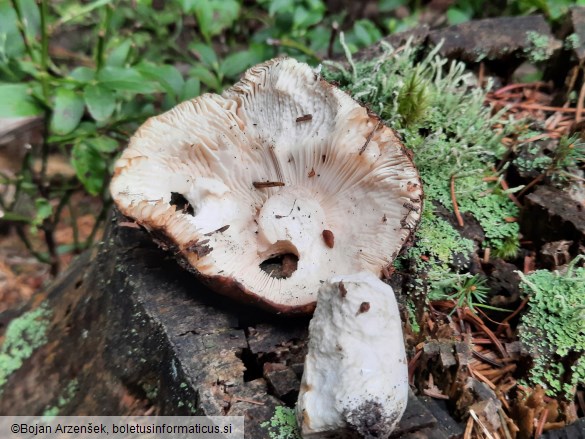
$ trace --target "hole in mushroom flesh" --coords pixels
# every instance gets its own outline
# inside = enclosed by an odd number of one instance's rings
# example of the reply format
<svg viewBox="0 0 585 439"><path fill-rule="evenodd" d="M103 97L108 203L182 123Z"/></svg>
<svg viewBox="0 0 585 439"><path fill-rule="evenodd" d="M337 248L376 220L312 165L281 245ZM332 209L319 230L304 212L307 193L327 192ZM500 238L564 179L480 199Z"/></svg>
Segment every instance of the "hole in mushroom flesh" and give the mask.
<svg viewBox="0 0 585 439"><path fill-rule="evenodd" d="M264 261L260 264L260 268L269 275L274 278L279 279L289 278L297 269L299 257L291 253L285 253L285 254L274 256Z"/></svg>
<svg viewBox="0 0 585 439"><path fill-rule="evenodd" d="M176 206L177 211L182 211L187 214L194 216L194 210L188 201L182 194L175 192L171 192L170 204Z"/></svg>

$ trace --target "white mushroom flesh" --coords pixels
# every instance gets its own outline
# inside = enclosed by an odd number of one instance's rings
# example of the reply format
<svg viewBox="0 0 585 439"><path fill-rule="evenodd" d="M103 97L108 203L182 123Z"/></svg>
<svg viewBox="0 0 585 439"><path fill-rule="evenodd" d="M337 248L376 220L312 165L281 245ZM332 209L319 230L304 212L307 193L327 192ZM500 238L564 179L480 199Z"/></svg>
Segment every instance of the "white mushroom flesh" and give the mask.
<svg viewBox="0 0 585 439"><path fill-rule="evenodd" d="M408 395L408 371L400 316L392 288L367 271L356 274L334 277L323 284L319 291L317 306L309 327L310 337L297 407L297 414L303 438L347 437L388 438L405 411Z"/></svg>
<svg viewBox="0 0 585 439"><path fill-rule="evenodd" d="M422 195L418 173L392 130L386 127L346 94L318 77L309 66L290 59L276 59L249 70L239 82L220 96L208 94L181 104L166 113L148 120L137 132L116 164L111 187L113 198L121 212L148 228L162 231L176 246L189 263L203 276L233 279L246 292L274 309L288 312L314 304L319 283L339 272L370 271L379 275L384 267L390 264L418 222ZM298 257L297 269L285 278L277 278L260 266L268 259L288 253ZM182 195L193 210L192 215L171 204L172 193ZM335 238L332 248L323 238L325 229Z"/></svg>

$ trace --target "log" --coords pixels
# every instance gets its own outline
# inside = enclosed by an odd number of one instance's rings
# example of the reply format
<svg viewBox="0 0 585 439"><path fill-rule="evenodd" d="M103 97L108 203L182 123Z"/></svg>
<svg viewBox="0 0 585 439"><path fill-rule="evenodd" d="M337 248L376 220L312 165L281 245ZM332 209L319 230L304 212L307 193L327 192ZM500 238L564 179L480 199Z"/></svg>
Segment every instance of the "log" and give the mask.
<svg viewBox="0 0 585 439"><path fill-rule="evenodd" d="M66 272L49 288L36 296L19 318L6 314L0 316L5 338L0 352L18 358L16 338L27 343L30 355L19 359L22 364L17 368L0 363L0 413L4 415L39 415L48 413L66 415L130 415L145 414L174 415L245 416L246 438L268 438L275 434L271 422L279 406L293 407L296 400L306 349L309 318L286 318L233 302L209 291L178 265L172 255L160 250L145 231L128 225L118 214L114 213L102 242L93 249L77 258ZM412 394L408 409L396 433L397 437L419 431L429 437L453 437L442 430L436 417Z"/></svg>

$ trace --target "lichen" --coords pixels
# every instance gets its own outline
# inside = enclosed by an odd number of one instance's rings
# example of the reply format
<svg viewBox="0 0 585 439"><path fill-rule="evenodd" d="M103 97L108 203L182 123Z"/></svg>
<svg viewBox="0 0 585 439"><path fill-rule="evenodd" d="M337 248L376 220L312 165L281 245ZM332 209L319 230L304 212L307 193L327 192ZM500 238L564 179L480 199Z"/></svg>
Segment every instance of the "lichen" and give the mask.
<svg viewBox="0 0 585 439"><path fill-rule="evenodd" d="M528 383L533 386L542 385L549 395L572 399L578 383L585 383L585 267L575 267L585 257L581 256L571 262L564 274L558 271L538 270L529 275L520 274L521 278L520 288L529 295L528 310L520 319L519 334L522 345L532 357L533 365L529 372Z"/></svg>
<svg viewBox="0 0 585 439"><path fill-rule="evenodd" d="M42 304L35 309L27 312L11 321L6 330L3 343L0 349L0 394L10 375L20 368L23 364L25 360L31 356L35 350L47 342L46 334L49 326L49 320L52 314L46 304Z"/></svg>
<svg viewBox="0 0 585 439"><path fill-rule="evenodd" d="M261 427L268 431L268 436L272 439L301 439L301 437L294 410L290 408L282 406L277 406L271 419L261 424Z"/></svg>
<svg viewBox="0 0 585 439"><path fill-rule="evenodd" d="M79 385L77 379L72 379L69 383L63 390L59 396L55 405L47 408L42 415L44 418L56 416L60 414L61 410L69 404L79 389Z"/></svg>
<svg viewBox="0 0 585 439"><path fill-rule="evenodd" d="M572 33L565 38L564 43L564 48L568 50L572 50L576 49L581 45L581 41L579 35L575 33Z"/></svg>
<svg viewBox="0 0 585 439"><path fill-rule="evenodd" d="M526 39L527 45L524 51L529 60L534 63L545 61L550 58L553 52L549 37L534 31L528 31L526 34Z"/></svg>

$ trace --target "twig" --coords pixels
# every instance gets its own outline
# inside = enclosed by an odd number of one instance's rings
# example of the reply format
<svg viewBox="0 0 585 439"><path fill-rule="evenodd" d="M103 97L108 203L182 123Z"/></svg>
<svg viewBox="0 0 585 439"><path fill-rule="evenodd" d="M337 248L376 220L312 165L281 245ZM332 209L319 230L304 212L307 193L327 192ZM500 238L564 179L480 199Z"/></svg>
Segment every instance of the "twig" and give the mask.
<svg viewBox="0 0 585 439"><path fill-rule="evenodd" d="M518 83L510 84L499 89L494 92L494 96L499 96L513 89L520 88L537 88L537 89L548 85L544 82L535 82L533 83Z"/></svg>
<svg viewBox="0 0 585 439"><path fill-rule="evenodd" d="M529 296L526 296L518 307L513 313L508 316L499 324L501 326L496 330L496 335L499 335L503 329L508 325L509 327L508 322L517 315L525 307L529 300Z"/></svg>
<svg viewBox="0 0 585 439"><path fill-rule="evenodd" d="M463 439L472 439L472 436L471 436L474 424L473 417L470 416L468 419L465 430L464 434Z"/></svg>
<svg viewBox="0 0 585 439"><path fill-rule="evenodd" d="M473 368L468 365L468 369L473 372L473 376L474 375L481 381L488 385L492 390L496 390L496 387L488 378L478 371L473 369Z"/></svg>
<svg viewBox="0 0 585 439"><path fill-rule="evenodd" d="M585 399L584 392L582 391L577 391L577 399L581 410L584 415L585 415Z"/></svg>
<svg viewBox="0 0 585 439"><path fill-rule="evenodd" d="M247 398L237 397L239 396L232 395L231 397L231 401L238 402L244 402L257 405L261 405L261 406L265 405L264 402L252 400Z"/></svg>
<svg viewBox="0 0 585 439"><path fill-rule="evenodd" d="M450 186L450 190L453 207L456 218L460 227L464 227L464 222L459 210L455 194L455 175L451 176Z"/></svg>
<svg viewBox="0 0 585 439"><path fill-rule="evenodd" d="M478 77L478 81L479 87L483 87L484 78L485 74L485 66L483 62L480 62L479 66Z"/></svg>
<svg viewBox="0 0 585 439"><path fill-rule="evenodd" d="M503 410L501 407L498 409L498 413L500 418L501 425L505 435L506 439L512 439L512 437L508 427L508 424Z"/></svg>
<svg viewBox="0 0 585 439"><path fill-rule="evenodd" d="M581 122L583 110L585 102L585 82L584 82L581 87L579 94L577 103L577 107L575 117L575 123Z"/></svg>
<svg viewBox="0 0 585 439"><path fill-rule="evenodd" d="M408 363L408 370L409 382L413 383L414 373L416 369L417 363L423 352L423 349L421 348Z"/></svg>
<svg viewBox="0 0 585 439"><path fill-rule="evenodd" d="M333 58L333 53L334 45L338 32L339 28L339 24L335 21L334 21L331 26L331 31L327 52L327 56L328 60Z"/></svg>
<svg viewBox="0 0 585 439"><path fill-rule="evenodd" d="M509 356L504 348L502 344L495 334L486 326L480 318L476 316L468 309L466 308L464 318L469 321L476 324L478 328L484 332L497 348L501 355L501 356L505 358Z"/></svg>
<svg viewBox="0 0 585 439"><path fill-rule="evenodd" d="M575 113L577 110L574 108L567 108L551 106L541 105L537 104L515 103L505 103L506 106L516 107L529 110L536 110L556 112ZM501 101L494 100L497 102L502 103Z"/></svg>
<svg viewBox="0 0 585 439"><path fill-rule="evenodd" d="M504 366L502 363L495 361L475 350L472 350L472 354L481 360L486 362L494 366L499 368L503 368Z"/></svg>
<svg viewBox="0 0 585 439"><path fill-rule="evenodd" d="M518 194L519 198L521 196L533 186L543 180L545 176L545 174L540 174L524 187Z"/></svg>
<svg viewBox="0 0 585 439"><path fill-rule="evenodd" d="M470 409L469 412L472 417L473 417L474 421L478 423L481 428L486 436L490 439L494 439L493 435L492 435L474 411L475 410Z"/></svg>
<svg viewBox="0 0 585 439"><path fill-rule="evenodd" d="M508 197L512 200L517 207L522 208L523 206L514 194L507 192ZM509 186L505 180L506 179L501 178L500 181L501 188L505 190L503 191L507 191L509 190Z"/></svg>
<svg viewBox="0 0 585 439"><path fill-rule="evenodd" d="M545 408L541 413L541 414L538 421L537 427L535 431L535 436L534 434L535 439L539 438L542 434L543 433L544 425L548 416L549 409Z"/></svg>

